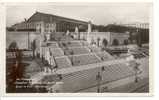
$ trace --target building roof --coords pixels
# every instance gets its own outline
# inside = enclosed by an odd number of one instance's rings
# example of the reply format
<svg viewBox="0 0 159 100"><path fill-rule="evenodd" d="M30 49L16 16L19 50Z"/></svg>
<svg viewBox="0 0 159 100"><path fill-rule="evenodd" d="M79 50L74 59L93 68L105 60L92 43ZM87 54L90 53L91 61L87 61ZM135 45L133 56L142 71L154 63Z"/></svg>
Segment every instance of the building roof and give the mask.
<svg viewBox="0 0 159 100"><path fill-rule="evenodd" d="M64 17L51 14L41 13L42 12L37 12L33 14L27 21L28 22L32 22L43 21L47 23L48 22L53 22L54 20L58 21L62 21L67 22L79 24L88 24L88 22L74 19Z"/></svg>

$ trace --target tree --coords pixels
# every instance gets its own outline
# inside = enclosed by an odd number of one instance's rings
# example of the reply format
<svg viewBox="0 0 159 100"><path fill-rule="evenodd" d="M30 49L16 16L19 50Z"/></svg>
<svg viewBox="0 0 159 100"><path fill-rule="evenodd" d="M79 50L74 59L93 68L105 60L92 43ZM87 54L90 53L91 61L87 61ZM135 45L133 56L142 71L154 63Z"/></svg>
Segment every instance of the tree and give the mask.
<svg viewBox="0 0 159 100"><path fill-rule="evenodd" d="M106 48L108 44L108 43L107 39L103 39L103 40L102 44L104 48Z"/></svg>
<svg viewBox="0 0 159 100"><path fill-rule="evenodd" d="M117 46L119 45L119 41L116 39L114 39L112 45Z"/></svg>
<svg viewBox="0 0 159 100"><path fill-rule="evenodd" d="M18 78L22 78L23 77L23 73L24 69L23 68L24 66L22 62L22 55L23 55L21 50L17 50L16 55L16 59L18 63L17 70L17 74Z"/></svg>
<svg viewBox="0 0 159 100"><path fill-rule="evenodd" d="M98 36L97 40L97 44L99 48L99 43L100 39Z"/></svg>

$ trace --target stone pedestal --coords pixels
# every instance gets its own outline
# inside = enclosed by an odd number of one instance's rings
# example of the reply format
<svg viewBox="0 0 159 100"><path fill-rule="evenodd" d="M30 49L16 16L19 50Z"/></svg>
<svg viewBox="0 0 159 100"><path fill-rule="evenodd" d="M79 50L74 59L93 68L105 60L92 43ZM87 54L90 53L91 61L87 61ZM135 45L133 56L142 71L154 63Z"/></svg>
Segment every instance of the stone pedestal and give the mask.
<svg viewBox="0 0 159 100"><path fill-rule="evenodd" d="M90 45L91 42L91 39L90 34L92 30L91 29L91 21L88 22L88 28L87 37L87 41Z"/></svg>
<svg viewBox="0 0 159 100"><path fill-rule="evenodd" d="M75 34L77 39L79 39L79 31L77 25L75 28Z"/></svg>
<svg viewBox="0 0 159 100"><path fill-rule="evenodd" d="M71 34L70 33L68 29L66 33L67 36Z"/></svg>

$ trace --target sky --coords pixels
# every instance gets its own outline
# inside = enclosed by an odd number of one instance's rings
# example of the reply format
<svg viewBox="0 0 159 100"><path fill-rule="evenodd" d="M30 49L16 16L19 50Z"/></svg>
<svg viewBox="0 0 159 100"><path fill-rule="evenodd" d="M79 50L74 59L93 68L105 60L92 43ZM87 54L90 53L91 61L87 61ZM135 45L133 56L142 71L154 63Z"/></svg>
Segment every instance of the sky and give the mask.
<svg viewBox="0 0 159 100"><path fill-rule="evenodd" d="M115 23L119 24L138 23L148 23L149 21L152 4L148 3L35 3L31 4L27 3L29 4L8 4L6 8L6 22L7 26L10 26L16 23L18 23L25 20L23 19L25 18L27 19L32 16L36 11L45 13L52 14L65 17L71 18L79 20L88 21L92 21L93 24L101 25L105 25Z"/></svg>

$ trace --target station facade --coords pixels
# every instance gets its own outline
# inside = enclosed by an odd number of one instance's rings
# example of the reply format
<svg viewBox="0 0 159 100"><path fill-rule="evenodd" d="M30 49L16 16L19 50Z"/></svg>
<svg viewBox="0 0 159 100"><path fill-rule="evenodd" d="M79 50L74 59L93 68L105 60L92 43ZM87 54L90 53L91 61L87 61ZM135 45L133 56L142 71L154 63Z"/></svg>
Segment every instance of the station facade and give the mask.
<svg viewBox="0 0 159 100"><path fill-rule="evenodd" d="M69 31L72 32L76 30L74 29L78 28L79 31L87 31L87 28L88 22L72 19L64 17L54 15L50 14L41 13L39 12L35 12L29 19L17 24L13 25L12 28L18 31L26 31L24 30L38 31L47 33L58 32L65 32Z"/></svg>
<svg viewBox="0 0 159 100"><path fill-rule="evenodd" d="M37 33L41 33L47 37L56 32L56 33L61 32L69 33L73 34L75 39L83 39L87 41L88 43L92 43L92 41L96 44L102 45L103 40L106 39L108 43L108 45L112 45L114 40L117 40L119 43L119 45L122 45L124 41L124 40L128 40L129 36L129 34L123 33L105 32L98 32L98 30L97 28L95 32L93 26L96 26L90 21L84 21L68 18L55 15L42 13L40 12L35 12L29 19L17 24L13 25L12 28L16 31L34 31Z"/></svg>

